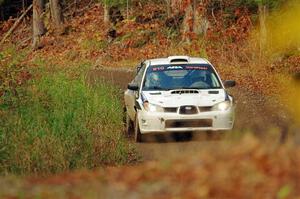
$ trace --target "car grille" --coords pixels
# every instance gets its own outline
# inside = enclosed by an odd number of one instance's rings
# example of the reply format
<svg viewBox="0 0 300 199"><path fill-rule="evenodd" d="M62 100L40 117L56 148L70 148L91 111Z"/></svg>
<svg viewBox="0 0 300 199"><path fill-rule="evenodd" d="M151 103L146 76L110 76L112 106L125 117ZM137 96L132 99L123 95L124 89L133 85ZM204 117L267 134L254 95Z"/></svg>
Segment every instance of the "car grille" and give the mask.
<svg viewBox="0 0 300 199"><path fill-rule="evenodd" d="M177 108L175 107L165 107L164 110L164 112L169 113L177 113Z"/></svg>
<svg viewBox="0 0 300 199"><path fill-rule="evenodd" d="M202 112L208 112L212 111L212 107L210 106L206 107L198 107L201 113Z"/></svg>
<svg viewBox="0 0 300 199"><path fill-rule="evenodd" d="M197 114L198 112L197 107L195 106L181 106L179 112L181 114Z"/></svg>
<svg viewBox="0 0 300 199"><path fill-rule="evenodd" d="M181 107L180 108L180 112L178 113L183 114L197 114L198 112L197 108L193 106L183 106ZM176 107L165 107L164 110L165 113L177 113L178 108ZM212 107L210 106L206 106L208 107L198 107L200 112L208 112L212 111ZM192 107L191 109L187 109L184 107Z"/></svg>
<svg viewBox="0 0 300 199"><path fill-rule="evenodd" d="M181 128L196 127L194 128L201 127L212 127L212 120L210 119L198 119L196 120L166 120L165 125L166 128Z"/></svg>

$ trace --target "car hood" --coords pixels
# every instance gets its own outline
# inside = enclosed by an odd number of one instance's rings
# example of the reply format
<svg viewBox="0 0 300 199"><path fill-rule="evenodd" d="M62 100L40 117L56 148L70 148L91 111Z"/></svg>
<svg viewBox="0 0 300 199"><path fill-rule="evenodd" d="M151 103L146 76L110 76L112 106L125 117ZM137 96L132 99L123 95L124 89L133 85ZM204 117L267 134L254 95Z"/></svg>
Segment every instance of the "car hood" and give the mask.
<svg viewBox="0 0 300 199"><path fill-rule="evenodd" d="M212 106L220 102L225 101L226 95L227 95L224 89L217 89L213 90L182 90L160 91L142 91L142 97L149 101L150 103L162 106L163 107L177 107L185 105L204 106Z"/></svg>

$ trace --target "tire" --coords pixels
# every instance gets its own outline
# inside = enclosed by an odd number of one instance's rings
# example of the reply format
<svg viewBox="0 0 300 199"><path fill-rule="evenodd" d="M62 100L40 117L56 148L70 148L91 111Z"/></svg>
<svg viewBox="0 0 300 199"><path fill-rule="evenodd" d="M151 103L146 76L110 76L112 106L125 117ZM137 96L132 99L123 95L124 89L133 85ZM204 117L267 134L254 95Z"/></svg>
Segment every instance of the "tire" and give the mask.
<svg viewBox="0 0 300 199"><path fill-rule="evenodd" d="M131 137L129 136L133 135L134 131L134 127L133 120L132 122L128 114L126 112L125 115L126 113L125 123L126 127L125 125L126 129L125 130L126 136Z"/></svg>
<svg viewBox="0 0 300 199"><path fill-rule="evenodd" d="M134 129L135 131L135 142L140 143L138 142L142 142L142 134L141 134L139 125L137 116L136 116Z"/></svg>

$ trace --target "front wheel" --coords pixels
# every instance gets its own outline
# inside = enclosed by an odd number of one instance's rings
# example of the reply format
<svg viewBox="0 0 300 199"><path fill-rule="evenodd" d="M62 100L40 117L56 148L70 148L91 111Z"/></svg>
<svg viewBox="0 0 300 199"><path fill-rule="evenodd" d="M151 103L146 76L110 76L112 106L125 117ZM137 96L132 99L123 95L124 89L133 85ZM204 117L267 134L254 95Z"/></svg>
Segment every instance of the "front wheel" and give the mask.
<svg viewBox="0 0 300 199"><path fill-rule="evenodd" d="M126 134L129 138L134 132L134 127L133 123L130 118L128 114L126 112Z"/></svg>
<svg viewBox="0 0 300 199"><path fill-rule="evenodd" d="M134 127L135 131L135 141L138 142L142 142L142 133L141 135L138 119L136 115L135 124L135 129Z"/></svg>

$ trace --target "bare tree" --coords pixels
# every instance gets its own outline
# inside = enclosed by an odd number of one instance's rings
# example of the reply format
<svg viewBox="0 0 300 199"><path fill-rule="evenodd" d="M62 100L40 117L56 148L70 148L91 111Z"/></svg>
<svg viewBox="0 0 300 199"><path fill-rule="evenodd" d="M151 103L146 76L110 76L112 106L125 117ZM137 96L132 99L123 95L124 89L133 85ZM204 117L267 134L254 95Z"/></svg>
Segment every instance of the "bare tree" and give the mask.
<svg viewBox="0 0 300 199"><path fill-rule="evenodd" d="M165 0L167 7L167 17L170 17L171 15L171 0Z"/></svg>
<svg viewBox="0 0 300 199"><path fill-rule="evenodd" d="M192 4L190 4L186 7L185 12L185 14L182 26L182 40L188 42L190 42L190 33L194 32L193 31L193 19L194 21L193 16L194 18L193 8Z"/></svg>
<svg viewBox="0 0 300 199"><path fill-rule="evenodd" d="M62 11L61 0L50 0L50 8L51 12L52 22L57 33L62 34L65 32L64 24L64 20Z"/></svg>
<svg viewBox="0 0 300 199"><path fill-rule="evenodd" d="M33 0L33 42L32 46L35 50L41 47L40 40L42 35L44 35L46 31L42 17L43 12L44 8L44 1L42 0Z"/></svg>
<svg viewBox="0 0 300 199"><path fill-rule="evenodd" d="M109 22L109 7L105 1L104 3L104 23L108 24Z"/></svg>
<svg viewBox="0 0 300 199"><path fill-rule="evenodd" d="M266 46L267 40L267 35L266 20L267 10L267 6L262 3L259 3L258 6L259 17L260 27L260 59L262 58L264 54L264 50Z"/></svg>
<svg viewBox="0 0 300 199"><path fill-rule="evenodd" d="M183 34L183 40L188 42L190 41L189 34L195 34L199 36L204 35L205 35L209 25L208 19L206 18L205 9L198 9L200 4L201 5L203 6L203 0L190 0L189 3L185 9L185 16L184 18L182 30Z"/></svg>
<svg viewBox="0 0 300 199"><path fill-rule="evenodd" d="M193 3L193 32L198 35L205 35L207 31L209 26L209 22L206 16L206 9L198 9L198 5L196 0L194 0ZM203 0L200 0L198 4L203 6Z"/></svg>
<svg viewBox="0 0 300 199"><path fill-rule="evenodd" d="M102 0L104 10L104 14L103 18L104 17L103 19L105 24L109 24L110 20L109 15L110 5L110 1L108 0Z"/></svg>

